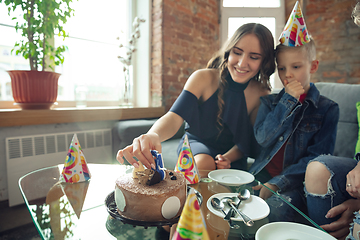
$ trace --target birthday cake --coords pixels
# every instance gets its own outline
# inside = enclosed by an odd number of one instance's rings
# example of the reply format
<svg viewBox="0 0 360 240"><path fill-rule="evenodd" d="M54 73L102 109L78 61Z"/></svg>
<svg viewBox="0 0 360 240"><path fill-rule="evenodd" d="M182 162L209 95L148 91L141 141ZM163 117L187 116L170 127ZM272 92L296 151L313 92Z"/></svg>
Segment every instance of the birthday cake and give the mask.
<svg viewBox="0 0 360 240"><path fill-rule="evenodd" d="M178 172L167 170L163 167L163 163L161 159L156 164L156 169L145 169L139 161L139 168L134 168L133 173L117 178L114 195L118 211L120 215L126 218L134 220L152 222L156 222L169 220L178 217L181 213L186 200L187 191L186 180L183 174Z"/></svg>

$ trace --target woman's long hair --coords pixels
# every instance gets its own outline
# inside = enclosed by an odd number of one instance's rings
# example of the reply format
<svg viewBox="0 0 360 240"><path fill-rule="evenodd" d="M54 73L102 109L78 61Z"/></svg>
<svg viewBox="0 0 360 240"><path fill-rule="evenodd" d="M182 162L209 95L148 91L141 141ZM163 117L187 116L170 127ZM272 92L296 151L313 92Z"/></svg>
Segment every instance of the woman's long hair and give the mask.
<svg viewBox="0 0 360 240"><path fill-rule="evenodd" d="M248 34L255 34L259 40L263 58L261 64L259 72L251 79L253 79L259 82L266 88L271 89L269 78L273 74L275 70L274 49L274 40L272 35L268 28L260 24L256 23L249 23L243 25L237 29L233 35L214 56L207 64L207 68L218 69L220 70L220 82L218 94L218 104L219 110L217 116L217 122L222 128L222 113L224 105L223 95L227 84L226 76L229 74L228 67L228 59L230 52L238 42L241 38Z"/></svg>

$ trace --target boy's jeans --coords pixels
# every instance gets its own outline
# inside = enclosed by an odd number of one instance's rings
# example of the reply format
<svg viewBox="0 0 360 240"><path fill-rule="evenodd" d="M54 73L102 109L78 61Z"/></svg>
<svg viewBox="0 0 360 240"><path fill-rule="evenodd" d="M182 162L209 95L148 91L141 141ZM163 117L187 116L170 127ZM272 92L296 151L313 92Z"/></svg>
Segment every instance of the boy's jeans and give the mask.
<svg viewBox="0 0 360 240"><path fill-rule="evenodd" d="M313 220L319 225L328 224L332 222L337 220L340 216L332 218L326 218L325 216L329 210L333 207L338 205L347 200L352 198L346 190L346 175L356 166L357 162L355 159L347 158L343 157L339 157L328 155L322 155L309 162L317 161L325 165L328 170L329 170L331 175L330 180L328 183L328 192L323 195L317 195L306 192L308 191L304 187L306 196L309 217Z"/></svg>

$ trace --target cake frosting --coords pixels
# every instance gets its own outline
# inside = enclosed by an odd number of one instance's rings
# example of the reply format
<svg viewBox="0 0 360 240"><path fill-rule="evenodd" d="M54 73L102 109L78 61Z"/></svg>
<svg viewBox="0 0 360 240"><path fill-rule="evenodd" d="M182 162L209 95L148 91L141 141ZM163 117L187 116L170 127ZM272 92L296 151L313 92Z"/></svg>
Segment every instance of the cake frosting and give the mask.
<svg viewBox="0 0 360 240"><path fill-rule="evenodd" d="M165 178L159 182L150 186L140 181L140 178L134 178L132 174L128 174L119 178L116 181L115 194L115 200L119 214L129 219L143 221L154 222L168 220L178 217L180 215L186 200L186 180L182 173L168 170L165 170Z"/></svg>

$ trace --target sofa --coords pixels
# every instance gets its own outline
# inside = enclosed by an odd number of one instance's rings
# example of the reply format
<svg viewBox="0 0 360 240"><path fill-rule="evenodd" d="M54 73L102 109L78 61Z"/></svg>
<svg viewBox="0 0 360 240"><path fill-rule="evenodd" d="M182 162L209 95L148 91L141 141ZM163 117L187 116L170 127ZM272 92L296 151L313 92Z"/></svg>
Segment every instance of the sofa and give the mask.
<svg viewBox="0 0 360 240"><path fill-rule="evenodd" d="M356 102L360 102L360 84L327 83L323 82L315 83L321 94L333 100L339 104L340 112L334 155L339 156L352 158L355 153L355 148L358 138L359 126L357 118ZM134 120L130 120L120 121L116 123L112 130L113 144L113 152L115 157L118 150L123 148L132 143L133 139L138 136L147 132L156 120L157 119L138 119ZM184 131L184 123L179 131L170 139L162 143L162 151L165 167L169 169L173 169L177 161L177 148ZM252 163L254 159L249 159L248 164Z"/></svg>
<svg viewBox="0 0 360 240"><path fill-rule="evenodd" d="M333 155L338 156L353 158L355 153L355 147L358 140L359 125L358 123L356 103L360 101L360 84L331 83L319 82L315 84L321 94L331 99L339 104L340 113L338 125L336 141L334 153Z"/></svg>
<svg viewBox="0 0 360 240"><path fill-rule="evenodd" d="M119 149L121 149L129 145L133 142L133 139L145 133L150 129L153 124L157 119L137 119L133 120L126 120L117 122L112 129L113 147L114 160L116 157L116 155ZM174 169L176 163L178 159L177 149L179 144L182 137L185 132L185 124L183 124L176 134L170 139L162 143L162 155L164 160L164 164L165 168L170 169Z"/></svg>

